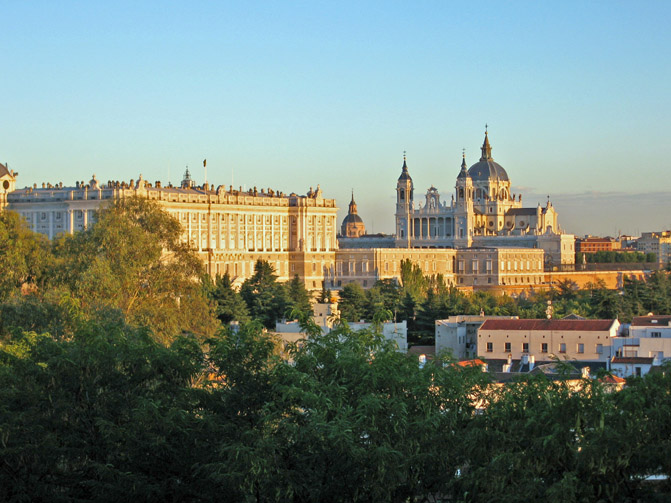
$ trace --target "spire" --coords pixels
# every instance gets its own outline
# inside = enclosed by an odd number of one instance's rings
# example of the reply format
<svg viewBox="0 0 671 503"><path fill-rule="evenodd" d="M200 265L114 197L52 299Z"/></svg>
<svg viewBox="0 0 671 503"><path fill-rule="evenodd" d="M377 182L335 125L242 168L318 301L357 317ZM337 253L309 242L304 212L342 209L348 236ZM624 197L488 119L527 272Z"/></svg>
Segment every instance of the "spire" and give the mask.
<svg viewBox="0 0 671 503"><path fill-rule="evenodd" d="M351 201L349 205L349 209L348 214L357 214L357 206L354 199L353 192L353 188L352 191L352 196Z"/></svg>
<svg viewBox="0 0 671 503"><path fill-rule="evenodd" d="M412 180L409 174L409 173L406 160L406 153L404 150L403 159L402 174L400 175L399 180L399 181L406 180Z"/></svg>
<svg viewBox="0 0 671 503"><path fill-rule="evenodd" d="M492 161L493 159L491 155L491 151L492 149L489 142L487 129L487 125L486 124L485 138L483 144L481 148L482 154L480 161Z"/></svg>
<svg viewBox="0 0 671 503"><path fill-rule="evenodd" d="M458 176L458 178L465 178L469 176L465 159L465 149L462 149L462 157L461 170Z"/></svg>

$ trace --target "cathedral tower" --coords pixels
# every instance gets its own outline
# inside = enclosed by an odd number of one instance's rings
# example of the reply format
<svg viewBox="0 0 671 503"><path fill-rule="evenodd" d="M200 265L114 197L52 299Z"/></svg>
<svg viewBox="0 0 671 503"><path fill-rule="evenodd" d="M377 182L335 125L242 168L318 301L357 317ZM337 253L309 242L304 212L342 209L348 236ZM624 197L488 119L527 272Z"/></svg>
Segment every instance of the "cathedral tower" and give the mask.
<svg viewBox="0 0 671 503"><path fill-rule="evenodd" d="M468 247L472 244L473 226L473 198L474 194L473 181L471 176L467 169L465 158L465 154L462 155L461 170L457 178L456 187L456 201L454 211L454 244L458 247Z"/></svg>
<svg viewBox="0 0 671 503"><path fill-rule="evenodd" d="M408 170L405 153L404 160L402 168L402 172L398 179L396 189L397 193L396 214L396 236L405 246L410 247L411 245L412 223L410 215L413 210L413 183Z"/></svg>

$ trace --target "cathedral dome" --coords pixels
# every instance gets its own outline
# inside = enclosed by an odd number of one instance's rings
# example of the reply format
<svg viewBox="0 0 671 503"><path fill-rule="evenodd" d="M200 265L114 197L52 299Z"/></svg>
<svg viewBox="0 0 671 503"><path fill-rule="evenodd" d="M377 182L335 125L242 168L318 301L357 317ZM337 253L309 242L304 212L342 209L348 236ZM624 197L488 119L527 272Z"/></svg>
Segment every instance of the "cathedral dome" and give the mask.
<svg viewBox="0 0 671 503"><path fill-rule="evenodd" d="M482 154L480 160L469 168L468 173L473 180L481 180L496 179L502 181L509 181L507 173L503 167L494 161L491 155L491 151L492 149L489 142L487 132L485 132L485 137L482 148L481 146Z"/></svg>
<svg viewBox="0 0 671 503"><path fill-rule="evenodd" d="M468 173L473 180L485 180L492 178L504 181L508 181L508 175L504 168L500 165L492 160L481 160L469 168Z"/></svg>

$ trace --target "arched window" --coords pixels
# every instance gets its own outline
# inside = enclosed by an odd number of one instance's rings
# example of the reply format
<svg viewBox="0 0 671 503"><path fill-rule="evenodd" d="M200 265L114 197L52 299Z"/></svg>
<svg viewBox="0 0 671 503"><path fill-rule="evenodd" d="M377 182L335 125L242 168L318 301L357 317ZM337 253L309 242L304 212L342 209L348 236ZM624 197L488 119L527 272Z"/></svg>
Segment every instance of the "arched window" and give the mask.
<svg viewBox="0 0 671 503"><path fill-rule="evenodd" d="M405 193L404 189L401 189L400 192L400 199L402 202L405 198Z"/></svg>

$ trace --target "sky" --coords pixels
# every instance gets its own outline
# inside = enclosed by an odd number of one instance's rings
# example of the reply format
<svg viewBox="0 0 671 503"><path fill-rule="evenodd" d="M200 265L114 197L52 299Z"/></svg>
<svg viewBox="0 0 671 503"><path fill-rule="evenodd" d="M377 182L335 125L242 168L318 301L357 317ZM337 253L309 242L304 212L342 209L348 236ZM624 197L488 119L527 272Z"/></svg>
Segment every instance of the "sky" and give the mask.
<svg viewBox="0 0 671 503"><path fill-rule="evenodd" d="M187 165L198 184L204 180L203 159L207 159L207 180L214 184L266 188L303 194L319 184L326 197L335 198L344 218L352 191L369 232L394 232L395 183L400 174L405 150L417 200L433 184L450 201L464 148L468 165L478 161L485 127L488 123L493 158L505 168L516 191L530 207L551 198L565 232L602 235L630 234L671 228L670 168L671 146L666 128L671 112L671 29L671 1L508 2L386 1L232 2L0 1L0 160L19 173L18 186L87 180L95 173L101 181L144 179L179 182Z"/></svg>

